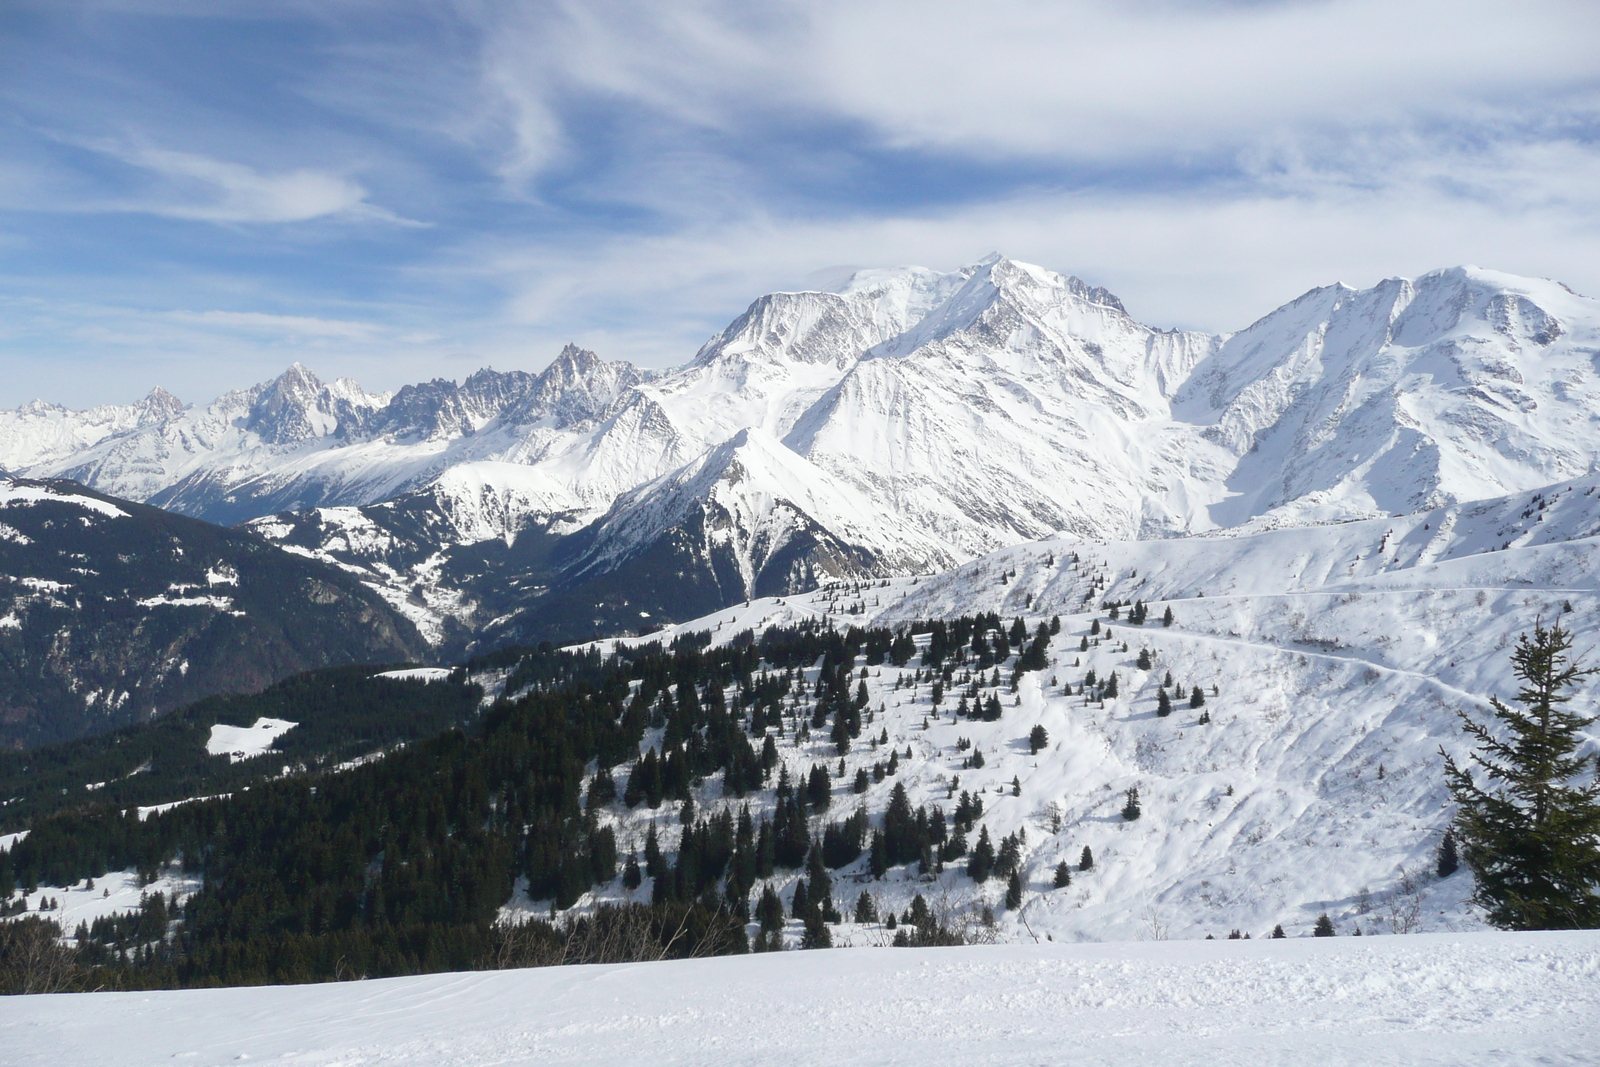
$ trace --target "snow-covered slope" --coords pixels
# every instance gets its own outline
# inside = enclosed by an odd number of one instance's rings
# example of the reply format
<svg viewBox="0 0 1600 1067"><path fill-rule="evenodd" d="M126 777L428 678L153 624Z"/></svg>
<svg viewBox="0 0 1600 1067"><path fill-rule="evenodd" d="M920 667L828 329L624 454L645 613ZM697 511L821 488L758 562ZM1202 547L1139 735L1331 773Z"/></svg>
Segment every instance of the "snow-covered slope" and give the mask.
<svg viewBox="0 0 1600 1067"><path fill-rule="evenodd" d="M1216 341L1201 334L1159 332L1134 322L1114 296L1071 278L997 257L979 265L959 291L910 331L873 349L799 421L785 443L965 555L1061 530L1119 536L1182 531L1198 518L1189 499L1226 473L1219 452L1170 423L1167 399L1195 363L1211 353Z"/></svg>
<svg viewBox="0 0 1600 1067"><path fill-rule="evenodd" d="M1205 435L1241 458L1228 479L1229 498L1211 510L1214 521L1228 527L1261 516L1267 521L1328 521L1363 515L1392 514L1537 487L1596 471L1600 441L1600 305L1553 282L1467 267L1432 272L1414 281L1394 278L1362 292L1339 286L1314 290L1229 339L1212 358L1202 363L1177 397L1176 416L1206 426Z"/></svg>
<svg viewBox="0 0 1600 1067"><path fill-rule="evenodd" d="M609 513L595 524L592 543L570 569L575 579L591 571L606 572L663 536L692 537L731 598L766 595L815 586L820 577L881 577L954 561L940 543L895 515L881 513L867 497L819 469L759 428L746 428L682 469L623 495Z"/></svg>
<svg viewBox="0 0 1600 1067"><path fill-rule="evenodd" d="M14 1067L100 1067L232 1062L381 1063L404 1067L486 1067L510 1064L610 1065L648 1059L707 1067L785 1063L922 1067L943 1061L986 1065L1139 1063L1159 1067L1488 1064L1579 1064L1592 1058L1593 1019L1600 1008L1600 934L1585 932L1447 935L1406 938L964 948L809 953L427 976L323 985L11 997L1 1024Z"/></svg>
<svg viewBox="0 0 1600 1067"><path fill-rule="evenodd" d="M878 825L896 782L906 786L912 805L936 804L949 816L960 791L979 796L991 839L1022 832L1023 905L1003 909L1004 883L973 884L957 860L941 874L917 875L914 865L873 881L862 859L834 873L834 898L846 916L862 890L899 913L916 893L969 917L986 903L996 911L1003 940L1223 936L1235 928L1260 936L1278 922L1295 935L1327 911L1342 933L1479 927L1466 905L1470 875L1433 878L1434 855L1450 816L1438 752L1463 752L1457 711L1486 716L1488 696L1515 693L1508 654L1518 634L1558 619L1576 635L1579 651L1600 649L1600 478L1589 477L1545 490L1404 517L1222 537L1117 542L1059 539L1007 548L931 577L833 584L810 594L754 600L631 643L705 631L719 645L750 631L820 620L841 628L995 612L1006 626L1020 616L1030 633L1058 616L1045 669L1013 679L1014 658L987 670L956 664L936 706L923 662L867 668L869 720L836 781L830 818L841 819L861 803ZM797 736L812 699L802 695L778 741L780 757L796 781L816 763L837 775L841 759L824 731ZM640 809L615 812L620 841L639 841L652 820L668 845L676 838L670 814ZM1112 618L1102 604L1139 600L1150 604L1143 626ZM893 751L899 771L854 794L856 769L881 767ZM1003 709L998 722L955 715L994 695ZM1119 815L1130 787L1140 790L1142 818L1130 823ZM847 925L835 937L870 943L884 931ZM696 799L703 812L727 802L711 781ZM1588 686L1575 707L1600 712L1600 687ZM1048 731L1047 748L1031 754L1027 738L1035 724ZM1073 885L1054 889L1053 872L1065 860ZM1156 713L1162 688L1174 706L1169 717ZM1078 869L1085 845L1096 858L1092 872ZM982 768L970 765L972 747L985 754ZM1205 705L1189 706L1196 686ZM597 896L626 895L614 885Z"/></svg>

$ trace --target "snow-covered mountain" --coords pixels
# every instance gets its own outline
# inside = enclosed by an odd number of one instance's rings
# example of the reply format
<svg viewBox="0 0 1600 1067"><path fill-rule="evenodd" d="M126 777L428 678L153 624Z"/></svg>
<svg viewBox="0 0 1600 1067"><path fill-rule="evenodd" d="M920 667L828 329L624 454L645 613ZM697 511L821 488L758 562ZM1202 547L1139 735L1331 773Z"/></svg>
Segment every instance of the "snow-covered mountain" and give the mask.
<svg viewBox="0 0 1600 1067"><path fill-rule="evenodd" d="M1337 521L1356 516L1401 513L1537 487L1595 471L1600 451L1600 304L1554 283L1472 268L1435 271L1416 280L1392 279L1362 292L1338 285L1312 291L1227 340L1213 357L1200 364L1178 395L1173 414L1240 458L1227 479L1227 496L1210 510L1215 524Z"/></svg>
<svg viewBox="0 0 1600 1067"><path fill-rule="evenodd" d="M513 555L534 569L516 575L523 589L570 588L627 570L672 543L700 560L720 603L805 586L823 576L883 576L936 570L987 551L1059 533L1121 540L1347 521L1536 488L1591 472L1600 461L1600 304L1553 283L1461 267L1364 289L1318 288L1233 336L1156 330L1137 323L1113 294L1041 268L995 256L950 274L916 268L859 272L837 291L762 296L681 368L656 376L569 346L542 375L481 371L460 385L440 380L374 396L347 379L325 386L303 368L193 410L157 393L138 406L73 413L37 404L0 415L0 467L59 476L219 522L254 520L282 541L354 567L434 636L544 609L495 602L447 563L467 555L507 557L475 573L505 591Z"/></svg>
<svg viewBox="0 0 1600 1067"><path fill-rule="evenodd" d="M0 477L0 748L30 747L140 722L216 693L257 690L285 676L318 667L364 662L415 660L430 651L412 626L352 577L317 561L293 558L246 531L231 530L90 491L75 483Z"/></svg>

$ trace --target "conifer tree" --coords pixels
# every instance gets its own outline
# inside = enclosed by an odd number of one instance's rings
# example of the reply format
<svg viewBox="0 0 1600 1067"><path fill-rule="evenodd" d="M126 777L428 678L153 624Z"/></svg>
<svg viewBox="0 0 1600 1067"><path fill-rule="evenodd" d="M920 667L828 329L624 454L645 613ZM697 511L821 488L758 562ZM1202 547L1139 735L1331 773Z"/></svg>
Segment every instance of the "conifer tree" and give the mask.
<svg viewBox="0 0 1600 1067"><path fill-rule="evenodd" d="M764 932L775 932L781 930L784 923L782 901L769 882L764 887L757 908L757 918Z"/></svg>
<svg viewBox="0 0 1600 1067"><path fill-rule="evenodd" d="M1191 709L1198 709L1205 705L1205 698L1204 693L1200 686L1194 685L1191 691L1189 705Z"/></svg>
<svg viewBox="0 0 1600 1067"><path fill-rule="evenodd" d="M1070 886L1071 882L1070 867L1066 860L1062 860L1057 865L1054 872L1053 882L1054 888L1064 888Z"/></svg>
<svg viewBox="0 0 1600 1067"><path fill-rule="evenodd" d="M1459 867L1459 858L1455 842L1453 831L1447 830L1441 843L1437 854L1436 871L1437 876L1442 879L1454 874Z"/></svg>
<svg viewBox="0 0 1600 1067"><path fill-rule="evenodd" d="M624 868L623 883L625 887L630 890L637 889L642 883L642 874L635 854L630 854Z"/></svg>
<svg viewBox="0 0 1600 1067"><path fill-rule="evenodd" d="M979 839L968 858L967 873L976 882L981 883L987 881L993 871L995 860L995 850L986 825L981 829Z"/></svg>
<svg viewBox="0 0 1600 1067"><path fill-rule="evenodd" d="M1281 923L1274 926L1270 936L1274 939L1282 939L1286 938L1286 934L1281 924Z"/></svg>
<svg viewBox="0 0 1600 1067"><path fill-rule="evenodd" d="M1121 813L1125 821L1135 821L1140 818L1142 812L1137 786L1129 788L1126 792L1126 801Z"/></svg>
<svg viewBox="0 0 1600 1067"><path fill-rule="evenodd" d="M1010 875L1005 896L1005 907L1009 910L1016 910L1021 906L1023 895L1023 888L1019 872L1014 869Z"/></svg>
<svg viewBox="0 0 1600 1067"><path fill-rule="evenodd" d="M1586 731L1597 719L1567 711L1571 688L1594 671L1570 661L1571 635L1557 624L1548 629L1537 623L1531 638L1523 633L1512 655L1513 672L1523 683L1511 708L1493 696L1489 703L1506 737L1502 739L1462 711L1462 730L1477 744L1471 760L1483 771L1493 793L1475 783L1471 764L1463 768L1445 754L1445 774L1458 809L1454 827L1475 883L1473 898L1494 926L1517 930L1594 928L1600 925L1600 796L1592 755L1578 755Z"/></svg>
<svg viewBox="0 0 1600 1067"><path fill-rule="evenodd" d="M1094 861L1090 846L1085 845L1081 854L1079 867L1080 871L1089 871L1093 869Z"/></svg>
<svg viewBox="0 0 1600 1067"><path fill-rule="evenodd" d="M658 878L666 872L665 860L660 848L655 826L653 822L649 827L645 845L646 873L653 878Z"/></svg>
<svg viewBox="0 0 1600 1067"><path fill-rule="evenodd" d="M1042 724L1036 724L1030 731L1029 738L1030 754L1036 754L1048 744L1048 732Z"/></svg>
<svg viewBox="0 0 1600 1067"><path fill-rule="evenodd" d="M858 897L854 912L854 921L859 924L871 923L877 921L877 915L876 908L869 894L864 889Z"/></svg>
<svg viewBox="0 0 1600 1067"><path fill-rule="evenodd" d="M1322 913L1316 921L1313 931L1314 936L1319 937L1334 937L1336 932L1331 918L1326 913Z"/></svg>
<svg viewBox="0 0 1600 1067"><path fill-rule="evenodd" d="M1173 709L1171 700L1165 688L1158 690L1157 714L1161 717L1166 717L1171 715Z"/></svg>
<svg viewBox="0 0 1600 1067"><path fill-rule="evenodd" d="M1169 604L1165 610L1162 619L1163 626L1170 627L1174 621L1174 615L1171 607Z"/></svg>

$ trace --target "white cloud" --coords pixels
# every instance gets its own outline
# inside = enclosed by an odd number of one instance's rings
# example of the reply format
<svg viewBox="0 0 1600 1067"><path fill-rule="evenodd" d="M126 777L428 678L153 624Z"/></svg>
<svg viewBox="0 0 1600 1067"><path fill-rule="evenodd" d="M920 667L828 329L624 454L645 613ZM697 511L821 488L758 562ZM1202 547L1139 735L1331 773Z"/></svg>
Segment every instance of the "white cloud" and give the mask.
<svg viewBox="0 0 1600 1067"><path fill-rule="evenodd" d="M275 335L296 338L310 338L370 341L389 333L385 328L372 323L301 316L291 316L254 312L212 310L203 312L178 311L169 313L168 318L173 321L204 327L212 327L249 333Z"/></svg>
<svg viewBox="0 0 1600 1067"><path fill-rule="evenodd" d="M777 110L862 122L887 145L1094 162L1230 152L1265 138L1445 121L1472 123L1483 108L1514 100L1532 119L1558 99L1596 87L1600 23L1586 0L1313 0L1291 3L1212 3L1002 0L797 0L760 7L714 0L665 5L629 0L570 1L546 5L471 5L483 35L485 86L509 108L515 166L524 175L560 157L556 104L563 93L582 91L634 103L677 121L723 130L757 132L763 117Z"/></svg>
<svg viewBox="0 0 1600 1067"><path fill-rule="evenodd" d="M80 203L78 209L127 211L218 223L289 223L334 217L372 220L405 225L418 225L368 201L368 193L360 184L346 177L323 170L303 168L267 173L246 165L191 152L97 140L78 143L147 171L160 179L156 191L140 197Z"/></svg>
<svg viewBox="0 0 1600 1067"><path fill-rule="evenodd" d="M1441 155L1426 167L1416 154L1395 155L1376 184L1353 184L1340 174L1310 170L1277 176L1277 188L1147 193L1034 193L923 215L862 216L825 220L785 219L754 209L737 220L715 219L665 235L626 235L578 249L539 249L484 241L460 249L461 269L499 278L510 288L506 326L549 345L576 338L607 354L665 365L685 360L706 336L764 291L802 287L822 264L845 262L874 266L911 263L946 269L975 260L992 249L1110 286L1144 322L1224 332L1236 330L1311 287L1340 281L1365 287L1384 277L1467 263L1559 279L1582 291L1600 294L1600 268L1592 254L1600 235L1600 212L1592 198L1573 204L1588 174L1600 179L1600 151L1569 144L1509 151L1479 168ZM1478 196L1472 191L1493 182L1513 187Z"/></svg>

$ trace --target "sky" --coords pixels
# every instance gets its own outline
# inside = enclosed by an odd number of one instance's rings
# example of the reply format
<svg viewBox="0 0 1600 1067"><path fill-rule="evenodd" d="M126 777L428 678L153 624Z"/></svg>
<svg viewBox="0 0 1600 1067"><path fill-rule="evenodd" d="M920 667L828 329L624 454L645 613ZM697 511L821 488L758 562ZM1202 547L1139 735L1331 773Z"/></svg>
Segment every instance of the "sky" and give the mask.
<svg viewBox="0 0 1600 1067"><path fill-rule="evenodd" d="M0 407L39 398L76 407L135 400L159 384L191 403L274 376L293 361L379 389L492 367L540 370L567 341L651 367L677 366L761 293L817 286L846 268L914 264L950 270L996 251L1110 287L1141 322L1222 332L1239 329L1310 288L1339 281L1358 286L1465 262L1559 281L1600 296L1600 25L1591 0L916 0L498 2L494 0L5 0L0 5Z"/></svg>

